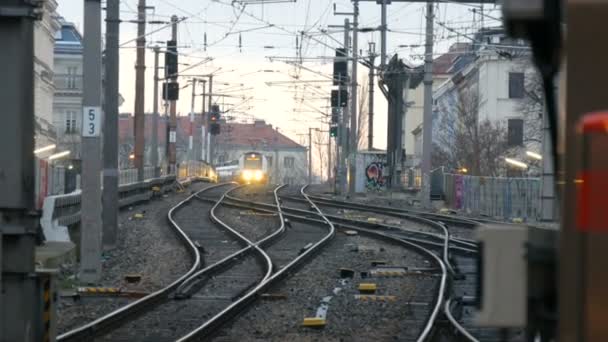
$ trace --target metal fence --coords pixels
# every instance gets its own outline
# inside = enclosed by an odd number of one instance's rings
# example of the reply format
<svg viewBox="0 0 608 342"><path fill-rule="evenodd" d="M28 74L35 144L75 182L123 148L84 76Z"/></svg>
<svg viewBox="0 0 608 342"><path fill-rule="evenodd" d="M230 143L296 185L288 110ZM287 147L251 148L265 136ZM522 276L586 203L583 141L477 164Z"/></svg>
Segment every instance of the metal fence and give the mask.
<svg viewBox="0 0 608 342"><path fill-rule="evenodd" d="M138 182L137 175L137 169L133 168L134 169L123 169L119 170L119 185L134 183ZM144 167L144 180L151 179L155 177L154 172L155 168L150 166L151 167Z"/></svg>
<svg viewBox="0 0 608 342"><path fill-rule="evenodd" d="M519 218L525 221L537 221L541 212L541 183L539 178L513 178L469 176L454 174L444 174L444 194L447 205L453 209L460 210L467 213L501 219L509 220Z"/></svg>

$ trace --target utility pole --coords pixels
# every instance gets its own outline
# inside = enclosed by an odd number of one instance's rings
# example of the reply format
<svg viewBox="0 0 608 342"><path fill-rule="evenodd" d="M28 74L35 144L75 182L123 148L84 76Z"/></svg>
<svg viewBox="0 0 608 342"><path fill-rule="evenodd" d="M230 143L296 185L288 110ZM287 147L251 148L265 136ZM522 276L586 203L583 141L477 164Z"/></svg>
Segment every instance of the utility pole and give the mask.
<svg viewBox="0 0 608 342"><path fill-rule="evenodd" d="M191 100L191 106L189 118L190 122L190 126L189 145L189 150L188 159L191 160L195 160L194 151L194 143L193 138L194 132L194 114L196 90L196 86L197 80L196 78L192 78L192 82L191 87L192 85Z"/></svg>
<svg viewBox="0 0 608 342"><path fill-rule="evenodd" d="M160 173L158 157L158 120L159 116L158 107L158 92L159 72L158 74L159 66L159 57L160 49L158 45L153 48L154 54L154 74L153 97L153 115L152 126L151 147L152 151L151 156L151 163L154 169L154 177L159 177Z"/></svg>
<svg viewBox="0 0 608 342"><path fill-rule="evenodd" d="M308 135L308 184L312 184L312 132L313 128L309 126Z"/></svg>
<svg viewBox="0 0 608 342"><path fill-rule="evenodd" d="M331 180L332 160L332 141L331 137L328 137L328 148L327 152L328 156L327 163L327 180L328 184L331 184Z"/></svg>
<svg viewBox="0 0 608 342"><path fill-rule="evenodd" d="M177 124L176 111L176 100L170 100L169 105L170 116L169 125L169 139L168 162L169 170L168 174L177 174L176 165L176 128ZM171 17L172 27L172 41L177 43L177 26L178 18L175 14ZM171 79L171 83L175 83L177 78L177 74L173 75L166 75Z"/></svg>
<svg viewBox="0 0 608 342"><path fill-rule="evenodd" d="M354 0L353 4L354 8L352 29L353 33L352 48L352 64L351 89L350 130L349 153L349 165L348 170L349 174L348 181L348 190L350 194L354 194L356 190L356 156L358 148L358 129L357 124L358 106L357 102L358 84L358 28L359 6L359 0Z"/></svg>
<svg viewBox="0 0 608 342"><path fill-rule="evenodd" d="M136 72L135 85L134 130L135 143L134 154L135 158L134 161L137 171L138 181L144 181L144 145L145 141L144 136L145 115L144 110L145 96L144 92L145 88L145 45L146 41L145 37L146 25L146 0L139 0L138 5L137 38L136 43L137 47L135 68Z"/></svg>
<svg viewBox="0 0 608 342"><path fill-rule="evenodd" d="M100 142L101 122L101 0L87 0L84 4L84 12L83 71L83 100L82 135L82 186L81 209L81 246L80 281L84 283L95 283L99 280L101 273L101 246L102 242L101 211L101 186L100 182L101 160Z"/></svg>
<svg viewBox="0 0 608 342"><path fill-rule="evenodd" d="M206 143L207 149L207 161L209 164L213 164L212 155L212 146L211 141L213 138L209 131L209 129L207 129L207 139ZM209 94L208 113L211 113L212 102L213 88L213 75L209 75Z"/></svg>
<svg viewBox="0 0 608 342"><path fill-rule="evenodd" d="M116 247L118 222L118 188L119 182L118 159L118 134L119 62L119 26L120 0L107 0L106 23L105 75L105 108L103 148L104 163L102 199L103 241L103 246L111 248Z"/></svg>
<svg viewBox="0 0 608 342"><path fill-rule="evenodd" d="M425 208L430 208L431 203L430 196L430 179L432 147L432 111L433 101L432 97L433 87L433 48L434 40L433 36L434 14L434 2L427 2L426 25L425 60L424 69L424 103L423 126L423 142L422 165L422 203Z"/></svg>
<svg viewBox="0 0 608 342"><path fill-rule="evenodd" d="M344 193L348 191L347 176L347 168L346 161L349 155L348 153L349 149L349 137L348 133L349 121L348 105L342 109L342 121L339 130L339 138L342 151L339 156L338 164L339 172L339 188L338 193ZM350 22L347 17L344 21L344 58L348 61L349 49L349 34ZM340 94L348 89L347 85L349 80L347 75L345 82L341 82L339 89ZM346 83L345 86L341 83Z"/></svg>
<svg viewBox="0 0 608 342"><path fill-rule="evenodd" d="M201 141L200 148L201 146L201 151L200 155L202 160L206 161L206 155L205 150L206 142L205 138L206 136L207 118L205 114L206 102L206 79L201 79L203 91L202 89L202 96L201 119Z"/></svg>
<svg viewBox="0 0 608 342"><path fill-rule="evenodd" d="M3 123L0 127L0 137L5 148L0 159L0 167L2 174L0 185L2 192L0 199L0 212L3 218L0 224L0 338L4 341L33 341L40 340L36 333L42 332L35 323L39 317L35 310L39 296L36 286L36 278L31 276L35 271L35 258L36 234L39 217L31 214L35 212L34 197L35 181L34 160L34 127L35 123L33 90L34 86L34 24L40 18L33 15L36 8L31 1L4 1L0 6L0 42L4 48L10 49L10 53L0 53L0 70L5 81L11 84L0 91L0 101L3 107Z"/></svg>
<svg viewBox="0 0 608 342"><path fill-rule="evenodd" d="M380 26L381 34L381 54L380 59L381 61L380 66L381 71L386 67L387 47L387 8L387 3L391 0L381 0L381 28Z"/></svg>
<svg viewBox="0 0 608 342"><path fill-rule="evenodd" d="M374 78L375 72L374 68L375 64L375 43L370 41L369 46L369 61L368 90L369 94L368 101L368 145L367 147L370 152L373 148L373 136L374 114L374 90L375 80Z"/></svg>

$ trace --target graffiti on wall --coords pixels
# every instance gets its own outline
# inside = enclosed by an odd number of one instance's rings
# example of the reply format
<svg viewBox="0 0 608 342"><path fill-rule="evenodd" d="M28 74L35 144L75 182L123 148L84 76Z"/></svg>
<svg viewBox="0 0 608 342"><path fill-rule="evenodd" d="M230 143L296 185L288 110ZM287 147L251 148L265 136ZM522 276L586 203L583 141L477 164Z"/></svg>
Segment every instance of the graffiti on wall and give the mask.
<svg viewBox="0 0 608 342"><path fill-rule="evenodd" d="M386 184L386 178L384 174L385 163L381 162L373 162L368 164L365 171L367 183L366 184L366 188L369 190L380 190L385 188Z"/></svg>

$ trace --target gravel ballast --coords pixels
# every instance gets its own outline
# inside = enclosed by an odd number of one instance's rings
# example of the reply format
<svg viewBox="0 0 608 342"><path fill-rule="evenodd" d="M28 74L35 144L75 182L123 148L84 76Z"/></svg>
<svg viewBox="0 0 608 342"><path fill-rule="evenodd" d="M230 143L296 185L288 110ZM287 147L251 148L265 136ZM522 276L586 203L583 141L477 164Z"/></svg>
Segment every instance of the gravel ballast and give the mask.
<svg viewBox="0 0 608 342"><path fill-rule="evenodd" d="M175 205L189 196L193 192L208 186L208 183L194 183L182 193L172 193L120 211L119 215L118 244L114 249L104 252L102 264L102 278L96 286L120 288L126 290L146 293L160 289L184 274L190 266L190 257L187 251L168 222L167 213ZM57 309L57 327L60 334L100 317L136 299L115 297L82 297L60 296L75 291L77 286L88 286L79 284L73 276L79 265L64 265L59 282L61 286ZM125 275L140 275L142 280L133 284L126 282ZM135 213L143 214L143 218L134 218Z"/></svg>

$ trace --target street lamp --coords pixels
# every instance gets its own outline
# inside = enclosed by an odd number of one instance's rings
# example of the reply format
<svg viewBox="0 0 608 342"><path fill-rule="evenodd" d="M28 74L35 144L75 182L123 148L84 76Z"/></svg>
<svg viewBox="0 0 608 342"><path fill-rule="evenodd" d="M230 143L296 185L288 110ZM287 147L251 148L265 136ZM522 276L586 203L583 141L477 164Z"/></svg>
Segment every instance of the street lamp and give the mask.
<svg viewBox="0 0 608 342"><path fill-rule="evenodd" d="M542 160L542 155L538 154L538 153L530 151L526 151L526 155L531 158L538 160Z"/></svg>
<svg viewBox="0 0 608 342"><path fill-rule="evenodd" d="M54 160L68 156L71 153L68 149L67 151L63 151L52 155L48 157L48 159L49 161Z"/></svg>
<svg viewBox="0 0 608 342"><path fill-rule="evenodd" d="M56 146L55 144L51 144L41 148L34 150L34 154L39 154L45 152L50 151L56 148Z"/></svg>
<svg viewBox="0 0 608 342"><path fill-rule="evenodd" d="M511 165L524 170L528 168L528 166L527 164L517 160L509 158L504 158L505 162Z"/></svg>

